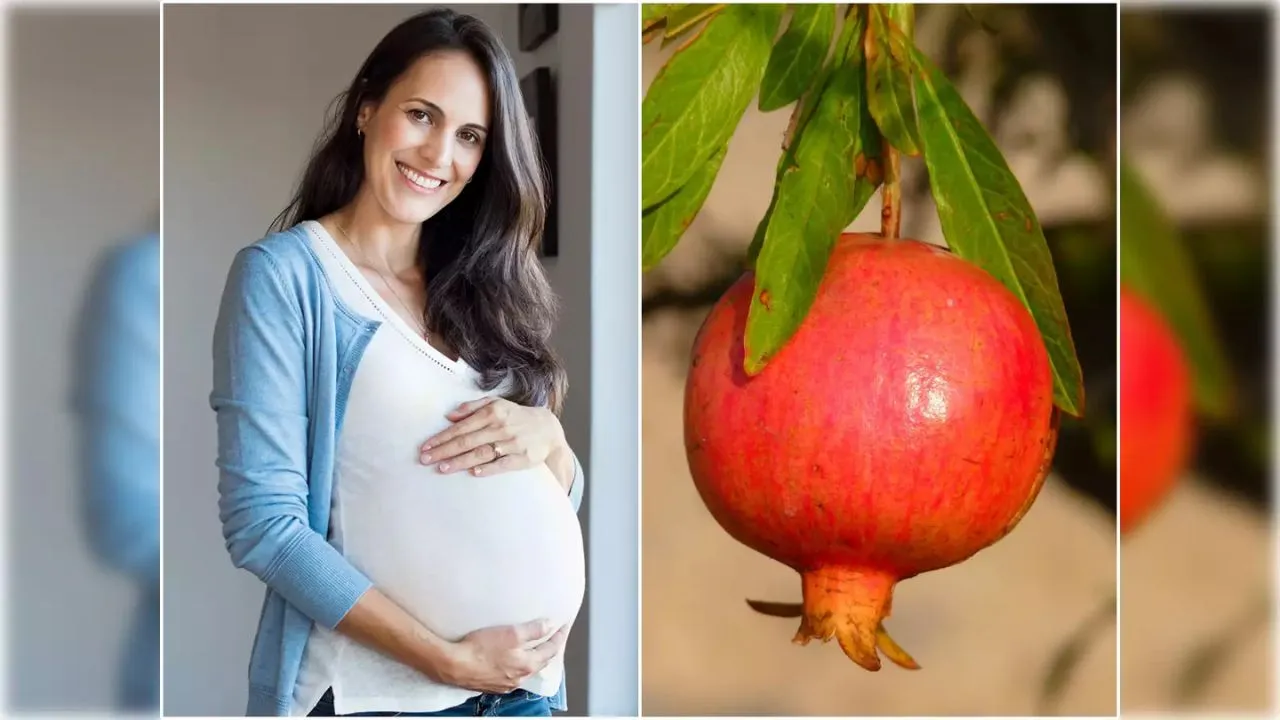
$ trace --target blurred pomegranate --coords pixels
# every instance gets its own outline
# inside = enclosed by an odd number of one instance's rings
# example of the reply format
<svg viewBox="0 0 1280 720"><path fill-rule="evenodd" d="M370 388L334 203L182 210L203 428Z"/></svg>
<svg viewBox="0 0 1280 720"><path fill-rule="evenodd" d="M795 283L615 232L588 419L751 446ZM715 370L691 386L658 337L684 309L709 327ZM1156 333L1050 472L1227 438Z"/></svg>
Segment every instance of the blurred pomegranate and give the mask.
<svg viewBox="0 0 1280 720"><path fill-rule="evenodd" d="M1169 492L1185 468L1193 440L1193 416L1189 369L1184 353L1170 326L1155 308L1130 288L1122 286L1120 296L1120 484L1119 522L1122 535L1141 523Z"/></svg>
<svg viewBox="0 0 1280 720"><path fill-rule="evenodd" d="M687 454L696 488L715 519L736 540L802 574L803 605L796 643L835 638L848 657L867 670L880 669L879 651L902 667L919 667L883 630L896 582L963 561L1010 532L1032 504L1049 469L1057 437L1052 378L1045 347L1031 315L1007 288L976 266L934 246L911 240L885 240L876 235L845 234L837 242L811 310L795 335L755 378L744 374L744 333L753 292L768 296L748 272L717 302L697 334L686 390L684 427Z"/></svg>

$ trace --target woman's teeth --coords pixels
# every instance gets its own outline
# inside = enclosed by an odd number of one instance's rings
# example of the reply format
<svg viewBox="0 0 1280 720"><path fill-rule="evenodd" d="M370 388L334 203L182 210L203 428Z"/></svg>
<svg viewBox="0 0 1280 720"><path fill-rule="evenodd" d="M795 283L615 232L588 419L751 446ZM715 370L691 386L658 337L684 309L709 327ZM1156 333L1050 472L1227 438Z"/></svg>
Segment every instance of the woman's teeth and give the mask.
<svg viewBox="0 0 1280 720"><path fill-rule="evenodd" d="M414 184L424 189L430 190L438 188L442 185L442 181L438 179L430 178L419 173L401 163L396 164L401 173Z"/></svg>

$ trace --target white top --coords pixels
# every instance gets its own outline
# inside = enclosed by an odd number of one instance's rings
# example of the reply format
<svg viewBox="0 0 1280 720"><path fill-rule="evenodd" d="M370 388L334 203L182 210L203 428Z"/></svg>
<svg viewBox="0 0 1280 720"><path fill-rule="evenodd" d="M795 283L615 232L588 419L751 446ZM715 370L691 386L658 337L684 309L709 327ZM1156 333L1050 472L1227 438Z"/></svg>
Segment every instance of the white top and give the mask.
<svg viewBox="0 0 1280 720"><path fill-rule="evenodd" d="M486 394L477 387L478 373L463 361L451 361L422 338L382 298L319 222L306 222L305 226L335 294L350 310L382 323L367 347L353 379L337 448L329 541L381 591L434 632L450 642L482 627L522 623L546 616L557 627L574 621L581 607L585 586L584 550L580 524L567 494L547 466L479 478L466 472L443 475L418 461L421 442L450 425L445 415L464 401L501 393L501 387ZM373 711L430 712L459 705L479 692L438 684L419 672L338 633L313 624L293 698L292 715L306 715L331 686L337 714ZM520 687L550 697L559 690L564 668L561 656Z"/></svg>

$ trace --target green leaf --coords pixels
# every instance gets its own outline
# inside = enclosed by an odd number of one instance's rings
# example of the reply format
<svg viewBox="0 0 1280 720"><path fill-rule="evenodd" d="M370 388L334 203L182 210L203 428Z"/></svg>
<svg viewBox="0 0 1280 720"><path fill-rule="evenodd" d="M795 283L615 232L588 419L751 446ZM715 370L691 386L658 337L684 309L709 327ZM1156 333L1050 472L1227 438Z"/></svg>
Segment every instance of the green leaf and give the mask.
<svg viewBox="0 0 1280 720"><path fill-rule="evenodd" d="M1135 172L1122 159L1120 171L1120 282L1147 298L1169 322L1187 355L1193 378L1196 402L1200 411L1213 418L1222 419L1229 415L1234 404L1233 380L1224 350L1216 334L1193 262L1176 228Z"/></svg>
<svg viewBox="0 0 1280 720"><path fill-rule="evenodd" d="M804 119L784 156L770 211L762 222L762 242L755 265L755 290L747 320L744 370L750 375L758 374L799 328L811 307L837 237L858 215L878 186L879 137L866 106L861 35L866 23L862 12L852 12L847 19L839 47L842 54L821 88L808 119Z"/></svg>
<svg viewBox="0 0 1280 720"><path fill-rule="evenodd" d="M772 5L731 5L708 21L665 65L649 87L642 105L642 208L650 209L676 192L711 155L727 143L758 88L782 14L782 7Z"/></svg>
<svg viewBox="0 0 1280 720"><path fill-rule="evenodd" d="M898 22L888 17L891 6L873 5L869 9L869 30L865 35L865 49L867 60L868 102L871 113L884 136L892 145L905 154L915 156L919 154L920 143L915 109L912 96L911 75L912 67L907 38ZM905 14L899 9L900 16Z"/></svg>
<svg viewBox="0 0 1280 720"><path fill-rule="evenodd" d="M984 269L1011 290L1028 309L1040 330L1051 364L1056 405L1071 416L1082 417L1084 409L1084 385L1052 259L1043 231L1017 180L988 133L944 75L918 50L911 49L918 71L913 73L923 153L944 236L954 253Z"/></svg>
<svg viewBox="0 0 1280 720"><path fill-rule="evenodd" d="M813 83L827 55L835 30L835 6L831 4L804 4L796 6L787 29L773 49L762 81L758 107L762 112L769 112L795 102Z"/></svg>
<svg viewBox="0 0 1280 720"><path fill-rule="evenodd" d="M889 3L880 6L886 17L896 28L897 32L904 38L909 41L914 37L914 5L910 3Z"/></svg>
<svg viewBox="0 0 1280 720"><path fill-rule="evenodd" d="M680 238L699 212L712 186L727 152L727 146L724 146L696 171L687 184L668 200L653 208L644 212L642 220L642 271L647 271L658 264L677 244Z"/></svg>
<svg viewBox="0 0 1280 720"><path fill-rule="evenodd" d="M642 28L646 30L667 18L667 16L685 6L682 4L642 4Z"/></svg>
<svg viewBox="0 0 1280 720"><path fill-rule="evenodd" d="M837 41L834 57L817 72L818 78L804 93L793 109L783 141L781 155L777 164L775 183L775 191L768 209L758 225L748 250L748 267L754 268L763 244L765 232L777 200L777 185L781 182L784 170L795 163L794 153L790 152L794 142L810 118L833 70L846 61L853 31L864 26L856 24L855 15L861 12L858 6L851 5L847 9L843 29Z"/></svg>
<svg viewBox="0 0 1280 720"><path fill-rule="evenodd" d="M686 5L680 4L645 4L643 7L641 37L642 44L647 44L656 37L663 35L665 31L665 27L669 14L677 12Z"/></svg>
<svg viewBox="0 0 1280 720"><path fill-rule="evenodd" d="M664 44L681 36L705 19L724 9L727 5L721 4L690 4L678 6L667 15L664 37Z"/></svg>

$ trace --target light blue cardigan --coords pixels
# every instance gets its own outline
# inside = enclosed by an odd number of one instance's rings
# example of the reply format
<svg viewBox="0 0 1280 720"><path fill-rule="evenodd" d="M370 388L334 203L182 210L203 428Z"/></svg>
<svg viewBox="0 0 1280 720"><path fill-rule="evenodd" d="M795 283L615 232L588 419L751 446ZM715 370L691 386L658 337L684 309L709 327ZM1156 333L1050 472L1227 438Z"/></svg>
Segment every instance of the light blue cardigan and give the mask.
<svg viewBox="0 0 1280 720"><path fill-rule="evenodd" d="M75 339L76 376L73 383L73 405L79 424L78 454L84 493L82 508L91 550L106 566L133 579L141 593L127 637L120 668L117 704L119 710L154 713L159 709L160 637L160 238L152 233L110 250L99 263L81 308Z"/></svg>
<svg viewBox="0 0 1280 720"><path fill-rule="evenodd" d="M268 586L249 666L248 715L287 715L312 622L334 629L372 582L327 542L336 445L353 374L379 323L350 311L334 294L303 227L297 226L268 236L236 253L221 300L213 341L214 379L210 403L217 416L220 514L226 546L235 566L249 570ZM575 510L580 508L585 478L577 457L570 494ZM564 682L551 707L566 710Z"/></svg>

